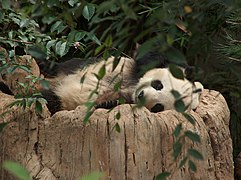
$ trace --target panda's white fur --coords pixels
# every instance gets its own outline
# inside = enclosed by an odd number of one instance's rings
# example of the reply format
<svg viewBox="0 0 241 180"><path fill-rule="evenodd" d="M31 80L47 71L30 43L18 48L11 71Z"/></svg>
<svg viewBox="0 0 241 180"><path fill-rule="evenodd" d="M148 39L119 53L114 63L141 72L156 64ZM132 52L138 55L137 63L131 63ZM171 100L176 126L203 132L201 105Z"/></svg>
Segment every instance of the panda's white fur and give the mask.
<svg viewBox="0 0 241 180"><path fill-rule="evenodd" d="M174 109L174 105L175 99L171 92L172 89L178 91L181 95L186 97L183 100L186 105L190 105L190 109L195 109L199 103L199 97L200 93L192 93L197 89L203 89L202 84L197 82L193 84L186 79L182 80L174 78L167 68L153 69L149 71L139 80L135 71L136 65L135 59L121 57L117 66L113 70L113 65L115 60L114 56L107 59L107 60L92 64L73 73L68 75L60 74L52 81L51 90L58 98L61 105L61 109L70 110L75 109L78 105L82 105L88 101L95 102L99 97L104 95L108 92L114 92L114 85L119 82L122 81L119 91L121 96L128 102L134 103L138 103L138 96L141 91L144 91L145 105L150 111L157 104L164 106L164 110L170 109ZM159 91L154 89L151 85L152 80L157 80L161 81L163 88ZM105 76L99 82L96 75L103 66L105 66L106 72ZM55 102L53 100L48 107L51 108ZM56 112L54 109L52 113ZM96 93L92 92L96 91Z"/></svg>
<svg viewBox="0 0 241 180"><path fill-rule="evenodd" d="M141 92L142 94L142 99L143 97L145 101L145 105L150 111L156 104L160 104L163 105L164 109L163 110L175 109L175 108L174 104L176 100L174 96L171 92L173 90L178 91L181 96L182 101L184 102L185 106L189 107L188 110L197 108L199 102L199 98L203 88L202 84L200 82L196 82L192 83L188 80L186 78L182 79L178 79L174 77L171 73L168 68L156 68L158 69L153 69L149 71L142 77L137 85L133 94L133 98L136 103L140 100L139 99L138 97ZM151 82L155 81L156 80L160 81L163 87L159 90L156 90L153 86L152 88Z"/></svg>
<svg viewBox="0 0 241 180"><path fill-rule="evenodd" d="M110 57L105 62L104 60L94 64L88 66L83 69L79 70L72 74L66 76L66 75L62 76L58 76L58 84L54 87L53 91L55 92L58 97L60 97L62 109L70 110L75 109L78 105L82 105L88 101L94 102L97 98L103 94L108 91L114 91L114 85L121 80L123 81L122 85L119 90L124 94L132 94L133 88L135 88L131 86L132 82L125 82L131 79L132 70L135 64L134 60L129 58L121 57L117 66L113 70L114 57ZM95 74L98 74L99 71L104 65L106 70L106 75L99 81L98 88L97 86L98 80ZM97 93L91 93L95 90L97 90ZM81 79L84 81L81 84Z"/></svg>

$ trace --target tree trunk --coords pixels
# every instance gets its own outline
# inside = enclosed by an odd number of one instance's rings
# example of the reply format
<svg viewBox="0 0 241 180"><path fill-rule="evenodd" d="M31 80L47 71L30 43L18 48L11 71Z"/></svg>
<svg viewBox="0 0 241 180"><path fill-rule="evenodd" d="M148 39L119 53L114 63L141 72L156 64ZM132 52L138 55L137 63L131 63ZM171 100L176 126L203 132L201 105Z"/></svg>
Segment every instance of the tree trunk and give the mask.
<svg viewBox="0 0 241 180"><path fill-rule="evenodd" d="M101 109L97 109L90 118L90 123L83 125L83 118L85 113L80 105L76 110L59 112L51 117L46 107L41 115L37 115L30 109L24 112L17 108L11 113L4 117L2 121L6 122L10 122L0 135L0 163L6 160L11 160L19 162L27 168L34 179L46 179L50 180L61 179L72 180L95 171L104 172L104 179L110 179L114 180L123 179L136 179L151 180L160 173L165 171L172 172L168 179L211 179L233 179L232 143L229 130L229 110L225 100L221 94L215 91L211 91L205 90L201 97L201 102L196 111L191 113L196 122L195 126L189 123L181 114L174 111L166 111L159 113L151 113L144 107L139 109L127 104L116 107L109 114L107 110ZM183 131L189 130L200 135L201 139L201 143L195 143L187 138L182 142L183 149L179 158L175 161L173 157L173 145L175 141L173 134L174 129L180 123L182 123ZM188 163L178 169L180 160L186 155L189 148L197 149L204 156L204 160L196 160L190 156L190 159L196 164L197 168L196 172L191 171L188 167ZM1 94L0 108L13 100L13 97ZM0 179L11 179L12 177L4 170L0 168ZM120 133L115 130L116 122L120 127ZM119 111L121 115L119 121L115 117Z"/></svg>

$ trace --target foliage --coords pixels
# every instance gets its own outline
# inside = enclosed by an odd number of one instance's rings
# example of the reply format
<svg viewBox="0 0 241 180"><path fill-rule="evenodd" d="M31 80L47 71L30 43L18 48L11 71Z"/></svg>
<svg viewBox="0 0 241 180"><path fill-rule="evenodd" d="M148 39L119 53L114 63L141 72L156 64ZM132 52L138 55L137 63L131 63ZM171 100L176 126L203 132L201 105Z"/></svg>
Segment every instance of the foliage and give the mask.
<svg viewBox="0 0 241 180"><path fill-rule="evenodd" d="M235 139L239 139L235 124L241 122L240 116L241 96L240 87L241 83L240 48L240 9L234 10L235 6L241 5L239 0L230 1L224 0L196 0L192 1L186 0L181 1L175 0L150 1L140 0L131 1L123 0L115 0L101 1L97 0L87 1L70 0L66 1L54 0L26 0L20 1L2 0L0 15L0 45L8 50L8 57L13 60L20 55L29 54L41 62L58 61L72 57L80 57L101 56L105 58L112 54L117 55L124 54L132 57L136 52L138 58L150 51L156 50L166 55L173 62L180 65L189 64L199 67L203 70L195 72L194 80L199 79L206 88L215 89L224 94L229 104L231 112L231 130ZM200 142L199 136L191 131L187 131L181 136L181 126L177 126L174 132L177 141L174 147L174 158L179 156L183 137L195 142ZM25 107L36 103L37 110L41 110L40 102L36 94L25 93L19 96L19 104ZM196 167L191 158L202 159L201 154L190 148L186 157L179 163L184 164L188 162L189 168L195 171ZM15 68L22 68L28 71L28 69L19 65L11 66L5 63L5 58L0 54L1 69L5 69L8 74ZM176 109L184 115L190 123L195 124L194 119L184 112L186 108L180 100L176 102ZM85 122L87 122L94 104L90 102L85 105L90 110L86 113ZM172 65L172 72L177 77L182 78L183 74ZM95 76L100 80L105 73L104 68ZM235 142L235 153L241 150L241 143ZM24 90L30 88L30 84L19 84ZM157 177L166 177L169 173L166 174ZM141 46L136 50L137 43ZM179 96L174 91L173 96ZM116 130L120 130L117 123ZM32 81L37 80L31 77Z"/></svg>
<svg viewBox="0 0 241 180"><path fill-rule="evenodd" d="M98 180L102 178L104 174L100 172L93 172L89 174L80 178L80 180Z"/></svg>
<svg viewBox="0 0 241 180"><path fill-rule="evenodd" d="M29 174L27 170L18 163L17 163L10 161L6 161L3 163L3 167L12 174L16 177L22 180L29 180L31 179Z"/></svg>
<svg viewBox="0 0 241 180"><path fill-rule="evenodd" d="M240 42L241 9L237 9L230 13L226 20L226 25L224 37L226 41L220 43L217 48L217 52L220 54L218 60L221 62L217 70L219 72L223 72L219 76L217 72L212 73L214 77L212 78L217 78L216 84L214 84L216 88L222 92L225 96L227 101L228 101L229 107L231 111L231 119L230 128L233 141L234 157L241 152L241 144L240 142L241 138L240 134L241 130L241 116L240 112L241 102L241 93L240 88L241 82L241 78L240 74L241 70L241 40ZM211 84L213 82L208 82Z"/></svg>
<svg viewBox="0 0 241 180"><path fill-rule="evenodd" d="M0 134L2 132L4 128L8 123L0 123ZM0 117L1 117L1 116L0 115Z"/></svg>
<svg viewBox="0 0 241 180"><path fill-rule="evenodd" d="M23 166L18 163L11 161L6 161L3 163L3 167L13 175L17 178L23 180L31 180L31 178L29 173ZM78 179L81 180L98 180L102 178L104 174L100 172L93 172L89 174Z"/></svg>
<svg viewBox="0 0 241 180"><path fill-rule="evenodd" d="M28 107L31 107L34 103L35 107L35 111L38 113L42 113L42 104L40 103L46 103L46 99L41 98L41 95L36 88L34 85L40 81L44 81L40 78L34 76L31 71L31 67L27 65L22 65L18 63L17 56L14 55L13 57L9 56L9 59L4 57L5 56L2 57L1 62L0 72L3 77L8 74L12 74L17 70L21 70L25 71L29 74L25 78L25 82L16 81L17 85L15 86L19 93L15 95L16 101L8 105L10 107L15 106L13 105L18 105L25 109Z"/></svg>
<svg viewBox="0 0 241 180"><path fill-rule="evenodd" d="M201 137L197 133L190 130L184 130L181 123L176 126L176 127L172 135L176 138L175 139L173 146L173 155L175 162L179 162L178 168L182 168L187 162L188 164L188 168L194 172L198 169L197 168L193 160L204 160L204 158L202 154L197 150L190 147L191 148L188 148L186 155L184 152L183 147L189 139L192 143L201 143ZM187 108L182 100L179 93L173 90L172 93L176 99L175 107L176 111L180 112L194 127L195 125L195 119L189 114L186 111ZM165 179L170 176L171 176L175 169L171 169L173 170L170 172L163 172L157 175L156 179L161 179L159 180Z"/></svg>

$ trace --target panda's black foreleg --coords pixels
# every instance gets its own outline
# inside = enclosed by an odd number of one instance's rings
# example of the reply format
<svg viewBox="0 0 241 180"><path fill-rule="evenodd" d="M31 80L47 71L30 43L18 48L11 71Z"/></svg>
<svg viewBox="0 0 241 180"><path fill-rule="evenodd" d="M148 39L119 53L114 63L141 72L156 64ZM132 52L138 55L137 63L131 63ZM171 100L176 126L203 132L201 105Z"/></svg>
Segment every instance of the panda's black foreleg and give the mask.
<svg viewBox="0 0 241 180"><path fill-rule="evenodd" d="M1 91L6 94L11 95L15 95L13 93L5 83L1 82L0 83L0 91Z"/></svg>
<svg viewBox="0 0 241 180"><path fill-rule="evenodd" d="M95 103L96 104L95 107L96 109L100 108L109 109L113 108L123 103L122 101L126 102L124 103L130 103L130 101L126 100L130 98L128 97L126 97L123 93L119 92L114 92L110 90L111 91L107 91L103 93L103 94L99 96Z"/></svg>
<svg viewBox="0 0 241 180"><path fill-rule="evenodd" d="M96 105L95 107L96 109L100 108L109 109L116 107L118 104L119 106L119 101L117 100L108 100L110 101L106 101Z"/></svg>
<svg viewBox="0 0 241 180"><path fill-rule="evenodd" d="M46 99L47 103L47 106L49 110L51 113L52 114L56 113L58 111L62 110L61 101L59 97L51 90L50 89L48 90L42 90L41 93L44 99Z"/></svg>

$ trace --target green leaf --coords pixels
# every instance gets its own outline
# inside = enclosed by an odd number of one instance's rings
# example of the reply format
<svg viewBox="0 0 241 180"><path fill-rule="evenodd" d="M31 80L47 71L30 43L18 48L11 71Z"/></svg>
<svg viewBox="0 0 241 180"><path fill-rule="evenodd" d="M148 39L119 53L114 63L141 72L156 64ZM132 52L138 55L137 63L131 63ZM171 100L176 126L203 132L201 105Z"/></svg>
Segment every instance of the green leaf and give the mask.
<svg viewBox="0 0 241 180"><path fill-rule="evenodd" d="M164 180L169 176L172 174L168 172L164 172L159 174L155 177L155 180Z"/></svg>
<svg viewBox="0 0 241 180"><path fill-rule="evenodd" d="M31 107L34 102L34 98L30 98L32 97L28 98L28 97L24 99L26 99L26 107Z"/></svg>
<svg viewBox="0 0 241 180"><path fill-rule="evenodd" d="M47 103L46 99L42 98L38 98L37 100L41 103L47 104ZM34 96L39 96L37 97L41 96L41 93L35 93Z"/></svg>
<svg viewBox="0 0 241 180"><path fill-rule="evenodd" d="M115 116L116 119L119 120L121 116L120 112L118 112Z"/></svg>
<svg viewBox="0 0 241 180"><path fill-rule="evenodd" d="M17 163L10 161L6 161L3 163L3 167L12 174L16 177L22 180L29 180L31 179L29 174L27 170L18 163Z"/></svg>
<svg viewBox="0 0 241 180"><path fill-rule="evenodd" d="M137 51L137 55L136 59L138 59L142 57L152 50L153 50L154 45L155 43L155 39L151 39L145 42L139 47Z"/></svg>
<svg viewBox="0 0 241 180"><path fill-rule="evenodd" d="M67 42L64 42L60 41L56 43L55 48L56 53L62 57L63 56L68 52L69 47L67 46Z"/></svg>
<svg viewBox="0 0 241 180"><path fill-rule="evenodd" d="M47 57L47 55L40 47L36 46L30 46L28 50L28 53L33 57L37 59L46 59Z"/></svg>
<svg viewBox="0 0 241 180"><path fill-rule="evenodd" d="M54 6L59 6L59 2L61 1L58 0L50 0L46 1L47 3L47 7L50 8Z"/></svg>
<svg viewBox="0 0 241 180"><path fill-rule="evenodd" d="M194 142L199 142L200 144L201 140L200 136L196 133L193 132L189 130L188 130L186 131L185 132L185 136L187 137Z"/></svg>
<svg viewBox="0 0 241 180"><path fill-rule="evenodd" d="M95 104L96 103L92 102L89 101L85 103L85 105L87 108L87 110L91 110L95 105Z"/></svg>
<svg viewBox="0 0 241 180"><path fill-rule="evenodd" d="M106 74L106 68L104 64L99 70L98 73L97 78L98 76L98 80L104 79L103 78Z"/></svg>
<svg viewBox="0 0 241 180"><path fill-rule="evenodd" d="M185 157L184 160L183 158L179 164L179 169L180 167L181 169L182 165L183 167L186 162L188 158L189 157Z"/></svg>
<svg viewBox="0 0 241 180"><path fill-rule="evenodd" d="M0 23L3 23L4 17L4 12L3 14L0 10Z"/></svg>
<svg viewBox="0 0 241 180"><path fill-rule="evenodd" d="M111 1L103 1L98 7L96 10L98 14L99 14L110 11L111 9L116 8L115 2Z"/></svg>
<svg viewBox="0 0 241 180"><path fill-rule="evenodd" d="M45 80L46 79L42 79L39 81L41 85L44 89L49 89L49 81Z"/></svg>
<svg viewBox="0 0 241 180"><path fill-rule="evenodd" d="M75 36L77 32L76 30L70 30L72 31L68 34L67 39L68 44L73 44L75 41Z"/></svg>
<svg viewBox="0 0 241 180"><path fill-rule="evenodd" d="M9 0L2 0L1 3L3 9L10 9L11 1Z"/></svg>
<svg viewBox="0 0 241 180"><path fill-rule="evenodd" d="M58 27L57 32L59 34L64 31L67 27L68 26L60 25L62 26Z"/></svg>
<svg viewBox="0 0 241 180"><path fill-rule="evenodd" d="M83 84L86 76L86 72L81 78L80 80L80 84Z"/></svg>
<svg viewBox="0 0 241 180"><path fill-rule="evenodd" d="M132 8L128 6L128 4L123 3L121 7L122 7L123 10L127 17L131 18L129 19L137 20L137 17L135 13Z"/></svg>
<svg viewBox="0 0 241 180"><path fill-rule="evenodd" d="M67 26L64 26L63 22L62 21L58 21L56 22L52 25L50 30L51 32L52 33L56 31L57 31L58 34L62 32Z"/></svg>
<svg viewBox="0 0 241 180"><path fill-rule="evenodd" d="M21 99L17 100L15 100L15 101L7 105L7 107L11 107L10 108L14 106L20 106L21 105L23 100Z"/></svg>
<svg viewBox="0 0 241 180"><path fill-rule="evenodd" d="M194 118L190 115L186 113L183 113L183 115L192 125L196 125L194 124L196 123Z"/></svg>
<svg viewBox="0 0 241 180"><path fill-rule="evenodd" d="M174 143L173 147L173 151L174 159L176 159L179 155L181 153L182 147L183 145L178 141Z"/></svg>
<svg viewBox="0 0 241 180"><path fill-rule="evenodd" d="M118 99L119 103L120 104L125 104L126 100L122 97L121 97Z"/></svg>
<svg viewBox="0 0 241 180"><path fill-rule="evenodd" d="M84 125L85 124L89 121L89 119L93 113L93 111L87 111L85 114L83 121Z"/></svg>
<svg viewBox="0 0 241 180"><path fill-rule="evenodd" d="M6 122L2 122L4 123L0 123L0 134L2 132L4 128L8 123Z"/></svg>
<svg viewBox="0 0 241 180"><path fill-rule="evenodd" d="M98 172L93 172L85 176L80 178L80 180L99 180L103 177L104 173Z"/></svg>
<svg viewBox="0 0 241 180"><path fill-rule="evenodd" d="M169 48L165 53L167 57L170 62L171 63L179 65L185 65L183 66L187 65L186 59L184 55L178 50L173 48Z"/></svg>
<svg viewBox="0 0 241 180"><path fill-rule="evenodd" d="M42 18L42 22L45 24L49 25L55 21L56 19L56 17L49 14L50 15L47 15Z"/></svg>
<svg viewBox="0 0 241 180"><path fill-rule="evenodd" d="M95 105L95 102L91 102L89 101L85 103L85 105L87 108L87 110L84 117L83 122L85 125L89 120L89 119L93 113L93 111L92 110Z"/></svg>
<svg viewBox="0 0 241 180"><path fill-rule="evenodd" d="M84 38L84 37L86 34L86 32L82 31L84 32L77 32L75 35L75 41L79 41Z"/></svg>
<svg viewBox="0 0 241 180"><path fill-rule="evenodd" d="M88 4L84 6L82 13L82 14L85 18L86 19L89 21L93 16L95 12L95 6L92 4L88 3Z"/></svg>
<svg viewBox="0 0 241 180"><path fill-rule="evenodd" d="M70 0L68 1L69 5L73 7L75 4L79 2L79 0Z"/></svg>
<svg viewBox="0 0 241 180"><path fill-rule="evenodd" d="M114 91L118 91L120 88L122 84L122 80L118 81L117 83L115 83L114 87Z"/></svg>
<svg viewBox="0 0 241 180"><path fill-rule="evenodd" d="M99 54L104 48L106 46L103 45L98 46L95 50L95 55Z"/></svg>
<svg viewBox="0 0 241 180"><path fill-rule="evenodd" d="M166 38L167 43L170 47L172 45L174 41L173 37L168 34L167 33Z"/></svg>
<svg viewBox="0 0 241 180"><path fill-rule="evenodd" d="M93 41L97 43L99 45L101 45L101 43L99 39L92 33L87 33L88 38Z"/></svg>
<svg viewBox="0 0 241 180"><path fill-rule="evenodd" d="M30 19L22 19L20 22L19 26L21 27L19 28L27 27L28 26L30 21L28 20Z"/></svg>
<svg viewBox="0 0 241 180"><path fill-rule="evenodd" d="M38 99L35 103L35 109L36 113L41 113L43 109L41 102L38 101Z"/></svg>
<svg viewBox="0 0 241 180"><path fill-rule="evenodd" d="M175 109L177 112L181 112L181 113L185 112L185 111L187 108L184 103L182 99L179 99L175 101L174 105Z"/></svg>
<svg viewBox="0 0 241 180"><path fill-rule="evenodd" d="M112 45L112 36L110 34L105 41L104 44L106 47L111 47Z"/></svg>
<svg viewBox="0 0 241 180"><path fill-rule="evenodd" d="M17 81L17 84L23 88L25 87L25 84L21 82Z"/></svg>
<svg viewBox="0 0 241 180"><path fill-rule="evenodd" d="M195 172L196 172L197 168L193 161L189 160L188 164L190 169Z"/></svg>
<svg viewBox="0 0 241 180"><path fill-rule="evenodd" d="M192 148L188 149L188 154L196 159L200 160L204 160L203 155L198 151L194 149L190 149Z"/></svg>
<svg viewBox="0 0 241 180"><path fill-rule="evenodd" d="M7 73L10 74L14 72L18 67L19 66L11 66L13 67L8 67L7 69Z"/></svg>
<svg viewBox="0 0 241 180"><path fill-rule="evenodd" d="M118 123L116 123L115 126L116 131L119 133L121 132L121 129Z"/></svg>
<svg viewBox="0 0 241 180"><path fill-rule="evenodd" d="M19 65L18 68L23 70L24 71L29 72L27 73L31 73L30 67L25 66L23 65Z"/></svg>
<svg viewBox="0 0 241 180"><path fill-rule="evenodd" d="M173 133L174 136L177 137L179 136L182 129L182 123L178 124L175 128L175 129Z"/></svg>
<svg viewBox="0 0 241 180"><path fill-rule="evenodd" d="M52 33L57 30L58 30L58 28L62 23L63 25L62 21L56 21L51 27L50 32Z"/></svg>
<svg viewBox="0 0 241 180"><path fill-rule="evenodd" d="M182 70L175 65L174 64L170 64L169 67L169 69L171 73L175 78L179 79L184 80L184 74Z"/></svg>
<svg viewBox="0 0 241 180"><path fill-rule="evenodd" d="M47 49L49 49L55 45L56 41L57 40L51 40L50 42L49 40L46 46Z"/></svg>
<svg viewBox="0 0 241 180"><path fill-rule="evenodd" d="M65 55L67 52L67 42L63 42L60 47L60 51L59 49L60 55L61 57Z"/></svg>
<svg viewBox="0 0 241 180"><path fill-rule="evenodd" d="M181 96L181 94L177 91L173 89L171 91L172 95L176 98L174 99L179 99Z"/></svg>
<svg viewBox="0 0 241 180"><path fill-rule="evenodd" d="M59 50L62 43L62 41L58 41L55 46L55 50L57 54L60 54Z"/></svg>

